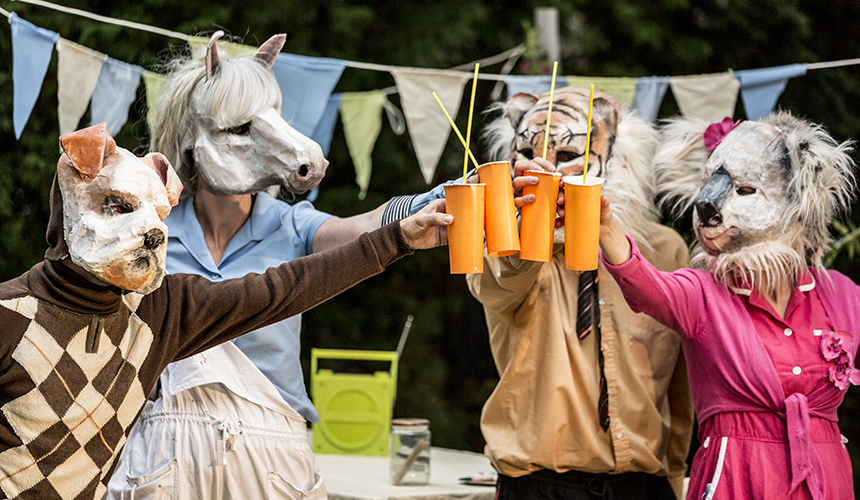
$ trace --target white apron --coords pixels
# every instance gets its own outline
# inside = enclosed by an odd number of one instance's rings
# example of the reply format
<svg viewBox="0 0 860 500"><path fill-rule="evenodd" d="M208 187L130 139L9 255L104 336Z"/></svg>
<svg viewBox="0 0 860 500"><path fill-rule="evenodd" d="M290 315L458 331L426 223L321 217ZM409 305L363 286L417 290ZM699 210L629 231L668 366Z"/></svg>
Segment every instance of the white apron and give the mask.
<svg viewBox="0 0 860 500"><path fill-rule="evenodd" d="M314 468L314 456L308 443L305 419L286 403L272 384L231 341L169 366L160 377L161 393L157 400L148 402L130 434L119 463L109 483L106 500L175 499L236 500L243 499L293 499L316 500L327 498L321 474Z"/></svg>

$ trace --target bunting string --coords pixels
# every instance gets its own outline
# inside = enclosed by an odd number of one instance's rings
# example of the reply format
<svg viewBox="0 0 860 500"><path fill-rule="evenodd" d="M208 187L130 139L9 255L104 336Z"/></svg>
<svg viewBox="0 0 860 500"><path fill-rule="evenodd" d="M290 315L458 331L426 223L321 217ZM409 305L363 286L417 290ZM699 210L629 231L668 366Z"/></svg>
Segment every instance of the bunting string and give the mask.
<svg viewBox="0 0 860 500"><path fill-rule="evenodd" d="M381 113L387 114L389 123L396 134L409 130L422 177L431 185L450 130L431 96L433 92L441 96L453 119L457 116L465 82L474 76L466 68L503 64L498 74L481 72L477 79L495 81L491 99L498 101L504 88L510 96L520 91L538 95L550 91L551 77L544 75L527 76L510 74L526 47L522 44L501 53L446 69L414 68L280 53L272 68L283 96L282 116L297 130L319 143L326 155L338 116L356 169L361 198L365 196L370 182L372 148L378 135ZM92 123L106 122L114 136L127 121L128 111L142 82L150 109L146 120L151 123L165 76L109 57L61 38L58 34L33 25L0 7L0 12L12 24L14 117L15 137L19 138L35 104L54 47L60 53L58 102L58 114L61 131L74 128L89 104ZM843 67L860 64L859 58L700 75L629 77L558 76L557 86L574 85L587 86L589 82L616 98L623 106L632 108L651 121L655 120L666 92L670 89L682 114L715 122L734 115L737 98L742 99L747 119L757 119L773 110L789 79L804 75L809 70ZM130 21L112 18L39 0L11 0L31 4L107 23L183 40L195 50L205 49L206 39ZM334 93L335 87L345 67L390 73L396 85L368 92ZM256 48L225 41L225 53L243 54ZM403 113L386 96L397 93Z"/></svg>

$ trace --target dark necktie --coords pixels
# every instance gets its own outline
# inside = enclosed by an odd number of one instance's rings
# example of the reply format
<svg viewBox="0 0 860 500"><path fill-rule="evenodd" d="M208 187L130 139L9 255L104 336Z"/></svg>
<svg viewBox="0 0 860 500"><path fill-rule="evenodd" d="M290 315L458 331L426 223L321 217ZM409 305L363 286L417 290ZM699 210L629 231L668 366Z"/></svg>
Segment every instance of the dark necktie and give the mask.
<svg viewBox="0 0 860 500"><path fill-rule="evenodd" d="M599 302L598 274L596 269L589 271L581 271L579 279L578 306L576 326L579 338L583 339L593 330L596 336L595 340L598 350L598 360L600 392L598 402L598 413L600 426L604 431L608 431L609 423L608 400L607 385L604 370L604 360L601 341L601 324Z"/></svg>

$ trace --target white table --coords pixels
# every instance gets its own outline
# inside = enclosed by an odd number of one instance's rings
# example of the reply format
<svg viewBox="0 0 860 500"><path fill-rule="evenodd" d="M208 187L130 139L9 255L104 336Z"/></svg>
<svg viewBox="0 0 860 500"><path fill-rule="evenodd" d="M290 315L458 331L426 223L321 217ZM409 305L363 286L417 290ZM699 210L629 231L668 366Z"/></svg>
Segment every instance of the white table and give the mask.
<svg viewBox="0 0 860 500"><path fill-rule="evenodd" d="M316 468L322 472L329 500L391 500L395 499L438 500L458 499L473 500L492 500L495 493L495 487L483 485L467 485L459 483L459 478L468 477L477 472L493 470L489 461L484 455L471 452L431 447L430 468L430 482L425 486L392 486L389 476L389 457L383 456L316 454Z"/></svg>

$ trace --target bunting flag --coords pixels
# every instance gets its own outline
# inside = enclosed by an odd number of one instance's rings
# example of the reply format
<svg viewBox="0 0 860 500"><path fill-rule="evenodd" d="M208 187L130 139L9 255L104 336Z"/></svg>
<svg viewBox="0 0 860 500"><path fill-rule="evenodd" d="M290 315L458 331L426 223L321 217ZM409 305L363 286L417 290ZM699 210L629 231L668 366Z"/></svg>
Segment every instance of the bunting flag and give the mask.
<svg viewBox="0 0 860 500"><path fill-rule="evenodd" d="M77 130L79 122L86 110L98 81L101 69L107 56L70 41L60 38L56 47L58 54L58 114L60 135L64 135Z"/></svg>
<svg viewBox="0 0 860 500"><path fill-rule="evenodd" d="M340 112L347 146L354 165L356 176L356 182L360 188L359 199L365 199L370 180L372 167L371 156L376 141L381 130L382 120L382 110L387 98L383 91L375 90L375 91L343 93L340 104Z"/></svg>
<svg viewBox="0 0 860 500"><path fill-rule="evenodd" d="M636 93L632 104L632 108L639 111L640 115L651 122L655 121L657 117L664 97L669 85L669 77L639 77L636 82Z"/></svg>
<svg viewBox="0 0 860 500"><path fill-rule="evenodd" d="M127 121L129 108L135 100L143 69L137 66L132 65L107 57L101 69L97 83L91 99L91 125L104 122L112 136L116 136Z"/></svg>
<svg viewBox="0 0 860 500"><path fill-rule="evenodd" d="M146 82L147 122L152 127L158 100L165 82L165 76L114 59L59 37L57 33L37 27L19 18L16 13L5 13L12 28L13 70L13 121L16 138L20 137L38 98L55 46L58 52L58 112L61 134L75 129L86 110L86 101L90 99L91 125L106 121L110 134L117 135L127 120L142 77ZM557 77L556 86L594 84L652 121L656 119L667 88L671 87L682 114L716 122L727 116L733 116L740 90L747 118L757 119L771 111L785 88L788 79L805 74L808 69L833 66L797 64L754 70L689 76L625 78L564 76ZM275 60L273 71L283 95L282 116L298 130L319 143L327 156L338 114L348 108L351 115L348 144L356 166L361 197L365 196L370 177L370 154L379 132L376 122L380 121L377 97L358 97L380 91L354 94L345 105L332 92L349 61L282 54ZM430 184L450 134L450 126L432 96L434 90L454 119L459 109L465 83L473 76L466 72L384 66L371 68L390 72L395 79L405 117L423 178ZM510 95L520 92L541 94L551 90L551 75L507 76L504 81ZM258 51L256 47L221 40L217 42L220 53L231 57L250 56ZM209 38L189 37L192 57L203 58ZM402 133L402 117L392 122L396 134ZM394 104L383 98L383 106L393 117ZM857 64L853 61L840 61L838 65Z"/></svg>
<svg viewBox="0 0 860 500"><path fill-rule="evenodd" d="M794 64L784 66L742 71L738 71L734 73L740 83L741 95L747 119L756 120L768 114L774 108L779 97L784 90L788 79L807 74L807 64Z"/></svg>
<svg viewBox="0 0 860 500"><path fill-rule="evenodd" d="M254 55L258 48L242 44L231 42L220 39L216 41L216 45L219 55L226 55L230 58L234 58ZM192 59L199 60L205 59L207 49L210 38L200 37L192 37L188 40L188 44L191 49L191 55Z"/></svg>
<svg viewBox="0 0 860 500"><path fill-rule="evenodd" d="M433 96L434 91L454 121L460 105L465 83L472 78L472 73L440 70L409 68L390 69L395 80L409 132L422 174L427 184L432 182L436 168L452 128Z"/></svg>
<svg viewBox="0 0 860 500"><path fill-rule="evenodd" d="M633 102L637 87L636 78L628 77L596 77L574 76L568 76L568 85L588 88L593 83L595 87L609 94L617 100L624 109L629 108Z"/></svg>
<svg viewBox="0 0 860 500"><path fill-rule="evenodd" d="M310 138L319 144L323 151L324 156L328 156L330 146L338 116L340 103L342 98L342 94L336 93L330 96L325 109L315 129Z"/></svg>
<svg viewBox="0 0 860 500"><path fill-rule="evenodd" d="M280 53L277 57L272 69L278 82L283 98L281 113L283 118L295 129L308 137L312 134L326 109L328 101L346 65L344 60L311 57Z"/></svg>
<svg viewBox="0 0 860 500"><path fill-rule="evenodd" d="M146 114L147 124L150 131L154 130L155 121L157 114L157 107L159 99L163 91L164 85L166 82L166 77L158 73L148 71L144 71L143 78L145 84L146 94L147 113Z"/></svg>
<svg viewBox="0 0 860 500"><path fill-rule="evenodd" d="M331 142L339 113L339 108L342 96L340 93L330 95L326 108L313 133L310 138L318 143L322 148L324 156L328 156ZM314 202L318 196L319 192L319 184L312 189L306 198L307 201Z"/></svg>
<svg viewBox="0 0 860 500"><path fill-rule="evenodd" d="M52 55L54 47L59 39L59 34L35 26L28 22L21 19L13 12L9 17L9 22L11 26L13 57L13 123L16 139L19 139L38 98Z"/></svg>
<svg viewBox="0 0 860 500"><path fill-rule="evenodd" d="M552 76L542 75L531 75L527 76L519 75L510 75L505 78L505 83L507 87L508 96L512 96L518 93L522 92L534 95L539 95L550 92L552 81ZM556 89L568 85L568 78L564 76L556 76Z"/></svg>
<svg viewBox="0 0 860 500"><path fill-rule="evenodd" d="M681 113L685 116L699 117L713 123L721 121L725 117L733 117L740 84L731 72L688 76L670 77L670 86Z"/></svg>

